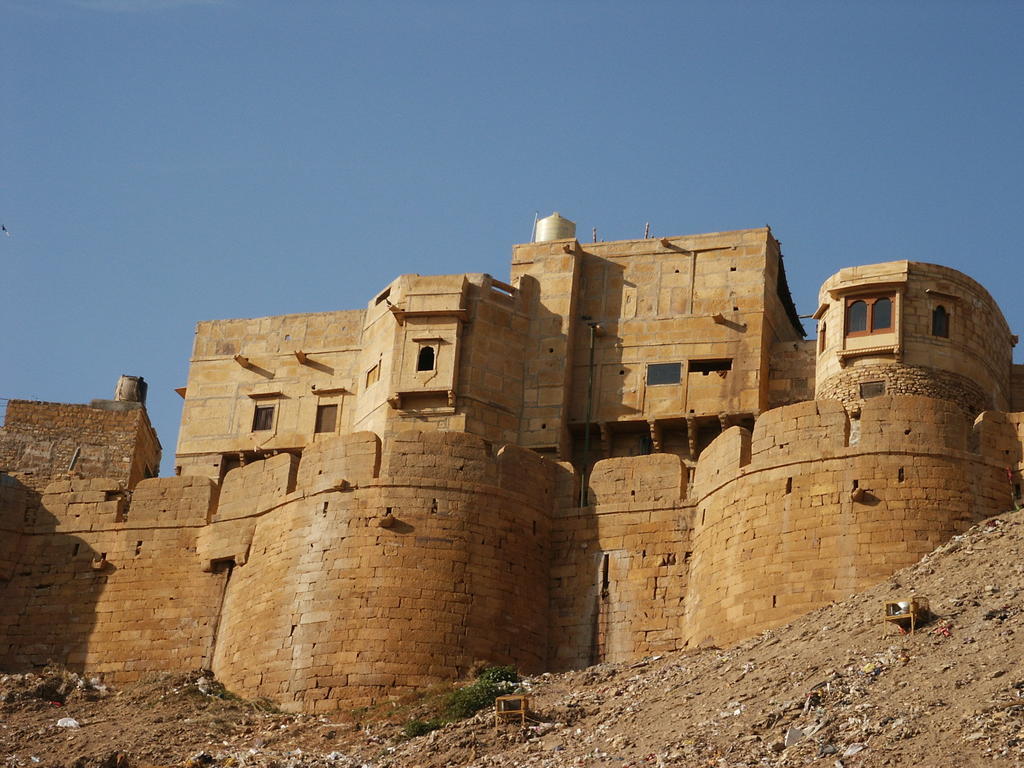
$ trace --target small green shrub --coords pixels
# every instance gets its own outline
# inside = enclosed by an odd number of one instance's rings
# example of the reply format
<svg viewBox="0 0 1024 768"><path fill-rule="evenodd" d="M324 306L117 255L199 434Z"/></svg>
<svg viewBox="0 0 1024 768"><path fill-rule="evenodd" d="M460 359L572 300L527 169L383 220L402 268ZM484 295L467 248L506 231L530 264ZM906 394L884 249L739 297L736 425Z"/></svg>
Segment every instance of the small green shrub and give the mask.
<svg viewBox="0 0 1024 768"><path fill-rule="evenodd" d="M492 705L497 697L514 691L519 680L519 676L514 667L490 667L481 671L476 681L449 694L445 703L445 714L452 719L466 719L479 711Z"/></svg>
<svg viewBox="0 0 1024 768"><path fill-rule="evenodd" d="M410 739L427 734L442 727L443 722L439 720L422 720L414 719L406 724L402 731L404 738Z"/></svg>
<svg viewBox="0 0 1024 768"><path fill-rule="evenodd" d="M512 666L504 666L500 667L491 667L483 669L478 676L478 681L483 681L493 683L499 685L506 683L514 685L519 683L520 678L516 669Z"/></svg>

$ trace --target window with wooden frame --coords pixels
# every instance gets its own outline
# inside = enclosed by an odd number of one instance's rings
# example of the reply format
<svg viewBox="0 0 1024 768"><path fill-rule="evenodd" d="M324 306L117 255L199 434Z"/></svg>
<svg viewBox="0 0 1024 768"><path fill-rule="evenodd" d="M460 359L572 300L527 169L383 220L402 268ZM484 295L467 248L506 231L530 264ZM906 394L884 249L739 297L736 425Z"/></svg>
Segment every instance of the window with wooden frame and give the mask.
<svg viewBox="0 0 1024 768"><path fill-rule="evenodd" d="M819 354L823 353L826 347L827 339L827 331L826 322L822 321L820 325L819 332L819 346L818 350Z"/></svg>
<svg viewBox="0 0 1024 768"><path fill-rule="evenodd" d="M891 333L894 329L894 296L890 295L867 297L851 297L846 299L846 316L845 335L849 337L864 336L882 333Z"/></svg>
<svg viewBox="0 0 1024 768"><path fill-rule="evenodd" d="M275 409L275 405L256 404L254 412L252 427L252 432L272 430L273 426Z"/></svg>
<svg viewBox="0 0 1024 768"><path fill-rule="evenodd" d="M949 338L950 326L950 315L943 305L936 305L932 311L931 332L932 336L944 338Z"/></svg>
<svg viewBox="0 0 1024 768"><path fill-rule="evenodd" d="M314 430L315 433L331 433L336 432L338 411L338 406L335 402L334 404L322 404L317 406Z"/></svg>
<svg viewBox="0 0 1024 768"><path fill-rule="evenodd" d="M379 362L367 371L365 378L365 386L368 388L378 382L380 378L380 364Z"/></svg>

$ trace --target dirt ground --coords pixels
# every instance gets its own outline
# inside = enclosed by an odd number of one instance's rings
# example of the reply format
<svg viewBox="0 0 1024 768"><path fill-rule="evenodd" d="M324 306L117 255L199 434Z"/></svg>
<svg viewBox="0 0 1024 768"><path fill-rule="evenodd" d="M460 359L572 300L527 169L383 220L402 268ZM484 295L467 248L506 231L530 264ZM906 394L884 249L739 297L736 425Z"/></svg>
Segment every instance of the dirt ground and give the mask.
<svg viewBox="0 0 1024 768"><path fill-rule="evenodd" d="M265 704L236 699L205 673L153 680L117 691L59 669L28 675L0 675L0 766L52 768L228 768L387 768L461 766L614 767L717 766L953 766L1024 765L1024 561L1024 512L990 519L878 586L727 649L708 649L527 679L532 719L527 728L509 725L496 729L490 711L411 740L402 738L403 723L429 714L429 701L329 718L281 714ZM911 636L880 620L885 602L916 594L928 597L936 618Z"/></svg>

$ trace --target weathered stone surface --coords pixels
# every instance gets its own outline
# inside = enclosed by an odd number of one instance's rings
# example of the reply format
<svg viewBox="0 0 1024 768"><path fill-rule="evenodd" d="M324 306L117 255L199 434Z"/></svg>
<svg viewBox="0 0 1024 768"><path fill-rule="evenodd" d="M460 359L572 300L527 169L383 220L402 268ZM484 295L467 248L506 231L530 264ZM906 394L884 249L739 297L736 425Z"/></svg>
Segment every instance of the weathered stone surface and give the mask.
<svg viewBox="0 0 1024 768"><path fill-rule="evenodd" d="M372 703L461 675L479 660L536 671L631 659L704 643L728 644L867 586L915 560L983 516L1005 511L1020 494L1022 443L1024 376L1009 363L1013 337L985 289L949 268L904 261L850 268L828 279L819 298L820 339L804 342L785 284L778 244L767 228L654 240L584 244L568 240L516 245L509 285L486 275L400 276L360 310L199 323L190 369L174 477L142 480L139 468L158 446L141 409L109 413L81 406L11 402L0 441L0 624L0 666L25 667L53 660L124 682L155 672L208 668L242 696L267 696L288 709L321 712ZM857 299L892 302L891 324L872 333L848 332L846 312ZM66 468L77 445L96 448L71 474ZM948 318L948 335L936 335L931 318L939 305Z"/></svg>

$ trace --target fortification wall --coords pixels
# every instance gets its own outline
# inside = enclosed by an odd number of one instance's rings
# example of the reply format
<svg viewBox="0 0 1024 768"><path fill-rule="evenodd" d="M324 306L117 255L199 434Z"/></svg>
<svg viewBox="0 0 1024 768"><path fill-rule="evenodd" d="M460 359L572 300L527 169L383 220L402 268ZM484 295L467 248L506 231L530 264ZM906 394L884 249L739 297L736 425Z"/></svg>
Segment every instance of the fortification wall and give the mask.
<svg viewBox="0 0 1024 768"><path fill-rule="evenodd" d="M25 528L10 579L0 582L0 667L23 669L56 662L123 681L134 681L147 672L195 669L208 666L210 645L223 586L223 577L203 572L195 553L198 530L206 524L214 489L208 480L197 478L168 478L140 481L129 506L124 486L114 479L96 478L54 482L48 486L34 522Z"/></svg>
<svg viewBox="0 0 1024 768"><path fill-rule="evenodd" d="M355 435L315 447L303 456L299 477L320 479L281 499L273 510L254 508L252 541L246 565L232 569L213 669L227 686L247 696L267 696L289 708L315 712L368 703L461 675L477 660L516 665L529 672L544 669L547 642L546 615L549 524L553 495L553 466L528 451L508 446L493 454L482 439L461 433L405 433L389 441L378 459L375 435ZM286 475L284 465L277 468L278 481ZM250 475L257 467L233 471Z"/></svg>
<svg viewBox="0 0 1024 768"><path fill-rule="evenodd" d="M267 696L294 710L320 711L366 703L461 675L478 659L540 672L546 663L549 539L556 467L527 450L508 446L496 451L482 439L462 433L405 433L390 441L384 451L373 433L361 433L311 445L300 462L286 453L231 471L220 492L206 477L180 477L142 481L129 497L121 484L105 478L52 483L44 496L40 518L26 529L11 579L0 583L0 666L20 669L56 661L124 683L148 672L212 667L228 686L245 696Z"/></svg>
<svg viewBox="0 0 1024 768"><path fill-rule="evenodd" d="M266 696L289 709L317 712L367 704L457 677L478 661L515 665L528 672L620 661L709 641L725 645L872 584L915 560L983 516L1007 509L1020 479L1024 414L985 413L972 425L949 401L910 396L874 398L849 411L834 400L801 403L764 413L753 430L730 427L702 453L691 486L682 459L669 453L598 461L588 480L589 506L579 509L577 479L568 465L551 463L523 448L494 446L468 433L404 432L382 444L373 432L340 436L308 446L300 459L286 452L231 471L220 488L204 477L142 480L131 493L113 479L58 481L47 488L37 515L26 521L21 487L0 484L0 605L0 667L24 668L56 661L124 683L147 673L211 667L230 688L247 697Z"/></svg>
<svg viewBox="0 0 1024 768"><path fill-rule="evenodd" d="M0 473L0 583L10 579L19 558L22 547L22 540L29 500L34 494L14 476Z"/></svg>
<svg viewBox="0 0 1024 768"><path fill-rule="evenodd" d="M689 643L728 644L866 587L905 567L981 518L1010 508L1011 497L1006 468L1019 460L1020 443L1012 420L1001 414L984 414L972 428L956 404L943 400L908 396L872 398L850 417L839 402L810 401L767 412L758 419L753 435L737 426L726 431L699 459L695 480L696 511L693 526L693 554L685 621Z"/></svg>
<svg viewBox="0 0 1024 768"><path fill-rule="evenodd" d="M579 508L570 466L562 465L561 494L552 532L551 611L549 666L556 670L572 669L606 661L620 661L682 648L681 624L688 579L690 536L685 466L679 457L668 453L609 459L598 462L590 475L588 490L591 506Z"/></svg>

